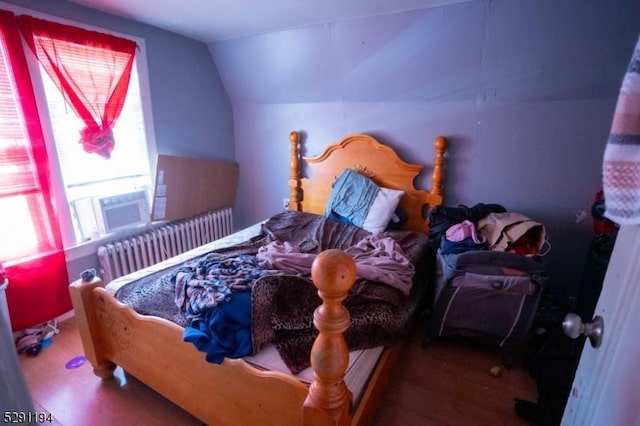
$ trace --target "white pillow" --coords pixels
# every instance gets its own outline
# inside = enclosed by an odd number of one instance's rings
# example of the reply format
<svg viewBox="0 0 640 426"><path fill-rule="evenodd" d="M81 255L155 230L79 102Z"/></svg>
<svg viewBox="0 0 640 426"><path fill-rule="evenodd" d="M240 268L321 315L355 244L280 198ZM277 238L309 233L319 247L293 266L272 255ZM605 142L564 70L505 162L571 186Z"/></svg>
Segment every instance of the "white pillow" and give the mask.
<svg viewBox="0 0 640 426"><path fill-rule="evenodd" d="M388 225L399 203L400 199L404 193L404 191L380 187L375 199L361 227L366 230L373 233L380 233L384 231Z"/></svg>

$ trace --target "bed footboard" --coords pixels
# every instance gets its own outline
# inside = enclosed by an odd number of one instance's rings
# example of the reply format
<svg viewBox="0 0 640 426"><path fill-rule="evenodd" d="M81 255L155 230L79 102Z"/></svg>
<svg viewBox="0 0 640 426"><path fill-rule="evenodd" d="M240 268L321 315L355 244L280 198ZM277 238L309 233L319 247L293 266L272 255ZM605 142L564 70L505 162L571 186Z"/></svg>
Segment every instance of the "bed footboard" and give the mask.
<svg viewBox="0 0 640 426"><path fill-rule="evenodd" d="M311 365L314 371L314 379L309 388L309 393L304 403L304 425L351 425L351 413L352 395L344 381L344 376L349 360L348 348L343 333L350 326L350 315L342 303L356 279L355 264L351 256L342 251L332 249L321 252L312 264L312 279L323 302L314 312L314 324L319 331L311 351Z"/></svg>
<svg viewBox="0 0 640 426"><path fill-rule="evenodd" d="M242 360L227 359L220 365L208 363L203 355L191 344L182 341L182 327L161 318L139 315L130 307L119 302L103 288L103 282L97 277L87 283L79 280L70 285L70 292L85 353L97 376L103 379L110 378L116 365L195 416L208 424L240 424L289 425L351 425L352 395L343 381L348 362L348 349L342 333L350 324L349 314L342 304L355 280L355 264L350 256L339 250L327 250L318 256L312 267L312 278L324 303L315 310L314 321L319 333L312 350L311 363L314 370L314 382L309 386L288 375L282 373L257 370ZM226 410L211 401L224 401L224 406L233 408Z"/></svg>
<svg viewBox="0 0 640 426"><path fill-rule="evenodd" d="M96 375L105 378L110 377L115 364L134 377L205 423L212 425L225 424L302 425L302 405L310 387L291 376L277 372L258 370L240 359L227 359L221 364L213 364L206 361L204 354L196 349L194 345L182 340L183 327L161 318L139 315L130 307L121 303L102 287L100 279L88 283L79 281L72 284L70 290L86 355L93 365Z"/></svg>
<svg viewBox="0 0 640 426"><path fill-rule="evenodd" d="M84 281L80 279L70 284L69 290L75 315L77 325L87 360L92 364L95 375L105 380L113 377L113 372L115 368L115 364L108 359L103 350L104 343L100 341L99 327L97 315L97 308L94 303L94 298L93 293L95 288L104 288L104 283L100 278L95 277L90 281Z"/></svg>

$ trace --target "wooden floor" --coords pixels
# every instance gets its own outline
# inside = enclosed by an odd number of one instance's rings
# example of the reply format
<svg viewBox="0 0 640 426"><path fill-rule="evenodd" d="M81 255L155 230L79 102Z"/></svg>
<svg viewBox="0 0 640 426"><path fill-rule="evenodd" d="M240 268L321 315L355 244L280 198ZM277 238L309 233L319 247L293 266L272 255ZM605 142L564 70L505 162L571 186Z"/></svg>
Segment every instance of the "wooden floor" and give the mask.
<svg viewBox="0 0 640 426"><path fill-rule="evenodd" d="M499 364L499 355L496 351L462 342L437 341L425 348L420 347L421 331L418 327L412 337L408 339L393 372L375 421L374 426L449 425L527 425L514 413L513 397L536 401L535 384L518 362L512 370L503 370L499 377L491 376L490 369ZM116 424L157 425L200 425L200 422L118 368L115 379L104 382L94 376L90 365L86 363L76 368L67 368L69 362L83 353L74 318L59 323L60 333L54 337L53 344L43 350L35 357L21 355L20 360L36 410L51 412L57 425L112 425Z"/></svg>

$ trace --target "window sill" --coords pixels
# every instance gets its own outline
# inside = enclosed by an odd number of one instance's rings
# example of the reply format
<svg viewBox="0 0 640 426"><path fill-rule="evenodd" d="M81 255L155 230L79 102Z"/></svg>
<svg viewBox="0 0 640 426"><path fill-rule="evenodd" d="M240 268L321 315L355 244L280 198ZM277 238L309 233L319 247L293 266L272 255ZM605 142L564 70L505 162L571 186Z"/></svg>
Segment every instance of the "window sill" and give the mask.
<svg viewBox="0 0 640 426"><path fill-rule="evenodd" d="M115 232L103 235L96 239L83 242L71 247L65 248L65 253L66 261L70 262L91 256L97 255L97 250L99 246L135 235L137 235L149 231L157 225L161 223L148 224L138 225L121 229Z"/></svg>
<svg viewBox="0 0 640 426"><path fill-rule="evenodd" d="M97 253L97 247L103 243L99 240L93 240L82 243L73 247L67 248L65 250L65 257L67 262L74 261Z"/></svg>

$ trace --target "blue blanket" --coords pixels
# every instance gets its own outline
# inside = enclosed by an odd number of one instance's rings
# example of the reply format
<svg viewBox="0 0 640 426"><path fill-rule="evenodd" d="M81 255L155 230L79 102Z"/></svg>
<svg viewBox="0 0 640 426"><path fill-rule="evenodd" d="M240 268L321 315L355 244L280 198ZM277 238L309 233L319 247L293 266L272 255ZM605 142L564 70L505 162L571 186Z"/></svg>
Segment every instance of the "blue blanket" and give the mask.
<svg viewBox="0 0 640 426"><path fill-rule="evenodd" d="M195 319L184 329L183 340L194 344L198 350L206 353L206 361L221 364L225 357L236 358L251 355L253 351L251 332L251 291L232 292L223 302L217 304L215 309L208 309L199 317Z"/></svg>

